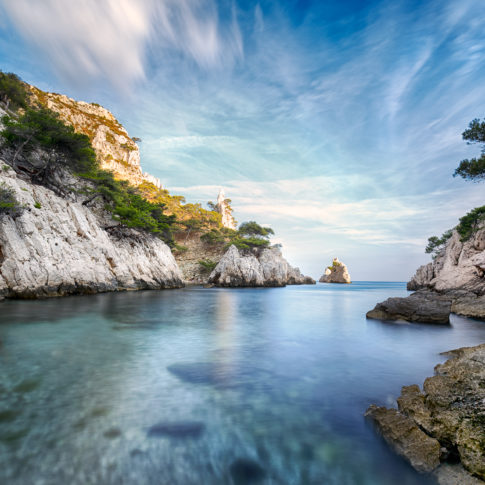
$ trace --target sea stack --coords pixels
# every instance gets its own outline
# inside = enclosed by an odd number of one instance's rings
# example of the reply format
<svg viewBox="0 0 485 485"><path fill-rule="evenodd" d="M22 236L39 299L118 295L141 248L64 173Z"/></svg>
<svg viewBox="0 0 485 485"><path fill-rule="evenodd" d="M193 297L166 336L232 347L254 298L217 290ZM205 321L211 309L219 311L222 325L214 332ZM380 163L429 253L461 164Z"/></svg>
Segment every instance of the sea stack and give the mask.
<svg viewBox="0 0 485 485"><path fill-rule="evenodd" d="M343 283L347 284L351 283L351 279L346 265L337 258L334 258L331 266L327 267L324 273L319 280L319 282L324 283Z"/></svg>

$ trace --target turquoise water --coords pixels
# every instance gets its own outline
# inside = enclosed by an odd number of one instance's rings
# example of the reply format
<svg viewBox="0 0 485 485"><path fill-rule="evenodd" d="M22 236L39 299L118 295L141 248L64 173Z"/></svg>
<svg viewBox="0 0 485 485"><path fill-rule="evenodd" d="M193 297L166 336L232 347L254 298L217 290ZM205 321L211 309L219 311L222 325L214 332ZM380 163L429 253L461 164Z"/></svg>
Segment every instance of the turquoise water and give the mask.
<svg viewBox="0 0 485 485"><path fill-rule="evenodd" d="M455 316L450 327L366 321L365 312L387 297L406 295L404 283L361 283L349 285L325 285L264 289L207 289L194 287L178 290L111 294L40 301L8 301L0 304L0 483L13 484L247 484L367 484L371 485L435 483L413 471L404 461L392 454L362 415L370 403L393 405L402 385L422 382L443 359L439 352L485 341L485 323Z"/></svg>

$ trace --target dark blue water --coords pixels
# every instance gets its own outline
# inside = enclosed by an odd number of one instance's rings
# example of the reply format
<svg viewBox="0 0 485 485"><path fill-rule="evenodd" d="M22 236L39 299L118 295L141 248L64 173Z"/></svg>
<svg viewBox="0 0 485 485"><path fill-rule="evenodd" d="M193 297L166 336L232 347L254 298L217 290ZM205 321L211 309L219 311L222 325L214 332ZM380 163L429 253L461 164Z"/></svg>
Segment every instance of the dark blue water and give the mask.
<svg viewBox="0 0 485 485"><path fill-rule="evenodd" d="M190 289L114 294L40 301L10 301L0 304L0 484L173 484L367 484L371 485L435 483L418 474L386 447L362 415L370 403L393 405L402 385L422 382L444 358L439 353L456 347L474 345L485 341L485 323L454 316L451 327L366 321L364 313L386 297L407 294L403 283L355 283L351 285L325 285L264 289Z"/></svg>

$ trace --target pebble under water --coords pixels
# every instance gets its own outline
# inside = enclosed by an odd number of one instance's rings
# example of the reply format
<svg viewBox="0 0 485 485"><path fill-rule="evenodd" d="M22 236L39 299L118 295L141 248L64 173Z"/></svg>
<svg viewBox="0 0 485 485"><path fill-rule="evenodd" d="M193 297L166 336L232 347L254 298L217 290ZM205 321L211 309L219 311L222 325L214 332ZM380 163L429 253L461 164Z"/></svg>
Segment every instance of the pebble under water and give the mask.
<svg viewBox="0 0 485 485"><path fill-rule="evenodd" d="M420 384L444 358L439 352L485 342L485 323L454 316L450 327L365 320L365 312L387 297L406 295L405 284L361 282L350 285L324 285L263 289L206 289L198 287L154 292L136 292L36 301L9 301L0 303L0 483L12 485L103 484L170 485L253 484L384 485L433 484L433 479L419 474L391 452L362 415L370 403L393 405L402 385Z"/></svg>

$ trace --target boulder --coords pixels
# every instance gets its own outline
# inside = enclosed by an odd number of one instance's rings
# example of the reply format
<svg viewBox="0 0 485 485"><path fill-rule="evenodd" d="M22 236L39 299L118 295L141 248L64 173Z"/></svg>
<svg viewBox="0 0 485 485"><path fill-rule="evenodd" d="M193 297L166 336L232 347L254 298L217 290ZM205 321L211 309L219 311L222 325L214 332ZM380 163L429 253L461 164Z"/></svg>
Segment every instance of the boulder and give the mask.
<svg viewBox="0 0 485 485"><path fill-rule="evenodd" d="M331 266L327 267L324 273L319 280L319 282L324 283L342 283L347 284L351 283L351 279L346 265L338 260L338 258L334 258Z"/></svg>
<svg viewBox="0 0 485 485"><path fill-rule="evenodd" d="M414 293L408 297L404 298L390 298L376 305L374 309L366 313L367 318L382 320L400 320L423 323L444 324L449 324L449 317L451 310L451 300L440 296L432 292L423 291Z"/></svg>
<svg viewBox="0 0 485 485"><path fill-rule="evenodd" d="M281 287L286 285L299 284L315 284L314 280L301 274L298 268L292 268L283 257L280 250L276 247L266 248L262 250L249 251L247 250L238 250L235 245L231 245L210 275L208 281L209 284L225 287Z"/></svg>

